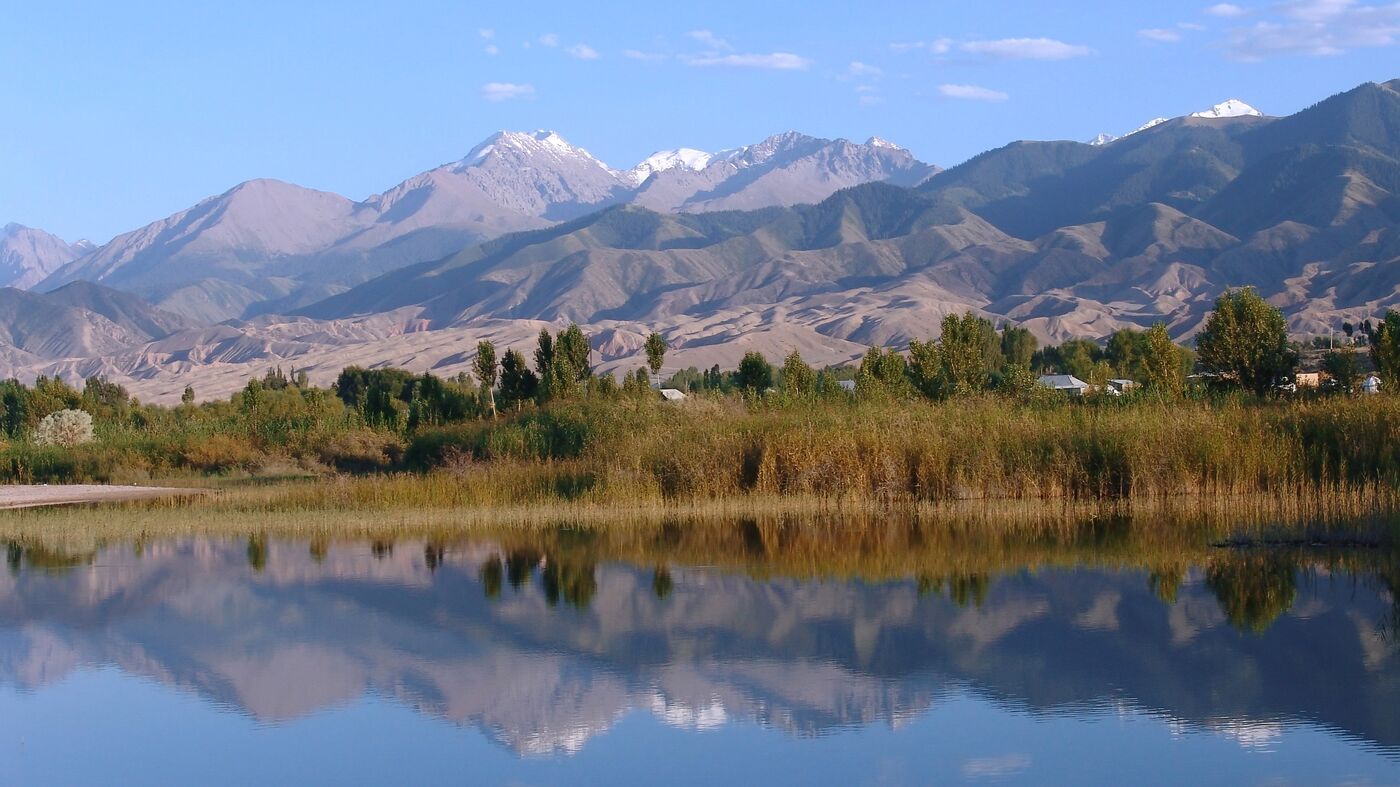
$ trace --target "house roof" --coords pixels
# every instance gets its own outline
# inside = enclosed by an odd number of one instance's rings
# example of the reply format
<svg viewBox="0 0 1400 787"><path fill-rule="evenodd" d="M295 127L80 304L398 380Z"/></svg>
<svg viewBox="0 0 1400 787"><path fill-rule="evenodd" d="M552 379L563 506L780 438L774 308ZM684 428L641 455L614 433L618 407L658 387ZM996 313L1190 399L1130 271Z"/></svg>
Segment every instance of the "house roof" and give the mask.
<svg viewBox="0 0 1400 787"><path fill-rule="evenodd" d="M1081 390L1089 388L1088 384L1073 375L1062 374L1060 375L1044 375L1039 378L1039 383L1044 386L1050 387L1058 390L1073 389L1077 389Z"/></svg>
<svg viewBox="0 0 1400 787"><path fill-rule="evenodd" d="M671 401L679 401L687 398L685 393L677 389L669 388L664 388L659 390L660 395L665 399Z"/></svg>

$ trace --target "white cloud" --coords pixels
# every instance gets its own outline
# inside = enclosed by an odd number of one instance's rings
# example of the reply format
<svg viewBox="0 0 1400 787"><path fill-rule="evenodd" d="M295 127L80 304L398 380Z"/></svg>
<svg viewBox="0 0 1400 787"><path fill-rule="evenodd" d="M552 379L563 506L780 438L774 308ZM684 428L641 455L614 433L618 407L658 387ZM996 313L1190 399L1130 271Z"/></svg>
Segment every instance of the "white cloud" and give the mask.
<svg viewBox="0 0 1400 787"><path fill-rule="evenodd" d="M853 61L849 66L847 72L849 76L857 78L879 78L883 73L882 69L876 66L857 61Z"/></svg>
<svg viewBox="0 0 1400 787"><path fill-rule="evenodd" d="M570 56L583 60L594 60L599 58L600 54L591 47L586 44L581 43L570 47L566 51Z"/></svg>
<svg viewBox="0 0 1400 787"><path fill-rule="evenodd" d="M1182 41L1182 36L1179 30L1155 28L1153 29L1146 29L1138 31L1138 36L1143 39L1160 43L1176 43Z"/></svg>
<svg viewBox="0 0 1400 787"><path fill-rule="evenodd" d="M482 86L481 93L483 98L488 101L499 102L520 98L532 98L535 94L535 89L533 85L504 82L491 82Z"/></svg>
<svg viewBox="0 0 1400 787"><path fill-rule="evenodd" d="M547 33L538 37L538 42L543 46L553 48L559 46L560 38L558 34L552 33Z"/></svg>
<svg viewBox="0 0 1400 787"><path fill-rule="evenodd" d="M1197 32L1204 31L1208 29L1205 25L1197 23L1184 22L1178 23L1177 27L1182 30Z"/></svg>
<svg viewBox="0 0 1400 787"><path fill-rule="evenodd" d="M629 59L647 62L658 62L664 60L667 56L661 53L649 52L631 49L621 51L622 56Z"/></svg>
<svg viewBox="0 0 1400 787"><path fill-rule="evenodd" d="M718 51L731 51L733 48L728 42L706 29L689 31L686 35L690 38L696 41L711 50Z"/></svg>
<svg viewBox="0 0 1400 787"><path fill-rule="evenodd" d="M703 67L712 66L722 66L779 70L805 70L813 64L811 60L792 53L777 52L769 54L732 54L726 55L710 54L698 57L689 57L684 61L690 65Z"/></svg>
<svg viewBox="0 0 1400 787"><path fill-rule="evenodd" d="M483 51L487 54L493 56L499 54L499 47L493 44L489 44L485 46Z"/></svg>
<svg viewBox="0 0 1400 787"><path fill-rule="evenodd" d="M877 95L866 93L858 94L857 102L859 106L866 107L876 106L883 103L883 98Z"/></svg>
<svg viewBox="0 0 1400 787"><path fill-rule="evenodd" d="M1220 3L1210 7L1205 10L1206 14L1213 16L1225 18L1237 18L1247 15L1248 11L1237 5L1230 3Z"/></svg>
<svg viewBox="0 0 1400 787"><path fill-rule="evenodd" d="M1074 45L1048 38L1013 38L1007 39L963 42L959 47L964 52L1000 59L1015 60L1063 60L1091 55L1094 51L1086 46Z"/></svg>
<svg viewBox="0 0 1400 787"><path fill-rule="evenodd" d="M495 30L490 28L482 28L478 30L480 38L488 41L494 39L495 35Z"/></svg>
<svg viewBox="0 0 1400 787"><path fill-rule="evenodd" d="M1257 61L1277 56L1337 56L1354 49L1387 47L1400 44L1400 1L1365 5L1356 0L1297 0L1276 7L1273 13L1249 26L1230 30L1227 46L1230 56L1243 61Z"/></svg>
<svg viewBox="0 0 1400 787"><path fill-rule="evenodd" d="M945 98L951 99L990 102L1003 102L1009 99L1009 95L1006 93L974 85L954 84L943 84L938 89L940 95Z"/></svg>
<svg viewBox="0 0 1400 787"><path fill-rule="evenodd" d="M955 42L948 38L940 38L930 41L893 42L888 46L894 53L901 54L915 50L926 50L935 55L943 55L949 52Z"/></svg>

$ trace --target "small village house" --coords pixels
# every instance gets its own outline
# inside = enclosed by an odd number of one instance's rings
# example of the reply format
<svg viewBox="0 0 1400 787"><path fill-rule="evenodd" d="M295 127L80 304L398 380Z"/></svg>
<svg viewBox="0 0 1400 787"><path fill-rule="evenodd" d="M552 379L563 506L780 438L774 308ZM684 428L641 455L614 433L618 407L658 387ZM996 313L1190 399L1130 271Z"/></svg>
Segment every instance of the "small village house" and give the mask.
<svg viewBox="0 0 1400 787"><path fill-rule="evenodd" d="M1083 396L1091 390L1091 386L1073 375L1061 374L1059 375L1044 375L1039 378L1039 384L1074 397Z"/></svg>

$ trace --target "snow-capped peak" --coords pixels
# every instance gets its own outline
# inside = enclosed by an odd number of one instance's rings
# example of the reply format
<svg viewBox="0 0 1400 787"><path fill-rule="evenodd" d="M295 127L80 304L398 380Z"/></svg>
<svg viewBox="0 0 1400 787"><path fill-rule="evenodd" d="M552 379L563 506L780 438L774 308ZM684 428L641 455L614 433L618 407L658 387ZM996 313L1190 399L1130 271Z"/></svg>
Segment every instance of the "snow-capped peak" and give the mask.
<svg viewBox="0 0 1400 787"><path fill-rule="evenodd" d="M587 151L569 143L556 132L549 130L539 130L532 132L503 131L489 137L474 148L459 162L460 166L467 167L479 165L494 154L509 154L513 159L543 154L558 159L582 159L607 168Z"/></svg>
<svg viewBox="0 0 1400 787"><path fill-rule="evenodd" d="M1150 129L1162 124L1169 122L1169 118L1159 117L1151 120L1129 133L1128 135L1139 133Z"/></svg>
<svg viewBox="0 0 1400 787"><path fill-rule="evenodd" d="M1202 118L1219 119L1252 116L1261 117L1263 113L1251 106L1237 99L1230 99L1222 103L1216 105L1208 110L1192 113L1189 117L1196 118Z"/></svg>
<svg viewBox="0 0 1400 787"><path fill-rule="evenodd" d="M865 143L866 146L876 148L895 150L905 150L901 146L877 136L871 136Z"/></svg>
<svg viewBox="0 0 1400 787"><path fill-rule="evenodd" d="M1106 145L1116 141L1120 137L1106 133L1101 133L1087 143L1088 145L1097 147Z"/></svg>
<svg viewBox="0 0 1400 787"><path fill-rule="evenodd" d="M654 173L677 169L696 171L703 170L713 158L712 154L696 149L680 148L675 150L661 151L653 154L634 167L628 174L631 180L639 185Z"/></svg>

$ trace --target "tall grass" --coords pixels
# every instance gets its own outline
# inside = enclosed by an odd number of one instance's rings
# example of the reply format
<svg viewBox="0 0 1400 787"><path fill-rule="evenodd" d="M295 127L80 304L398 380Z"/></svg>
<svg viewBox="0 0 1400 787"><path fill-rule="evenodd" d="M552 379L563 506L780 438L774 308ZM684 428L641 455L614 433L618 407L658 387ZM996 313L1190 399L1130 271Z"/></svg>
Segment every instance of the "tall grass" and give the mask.
<svg viewBox="0 0 1400 787"><path fill-rule="evenodd" d="M1017 405L1003 399L971 397L941 402L790 402L750 405L734 399L693 399L679 406L636 399L603 399L557 404L503 418L419 431L404 447L398 437L341 417L313 420L276 437L172 419L169 423L109 433L93 445L67 449L16 443L0 449L0 480L25 482L132 481L249 473L312 473L329 481L276 492L287 506L498 507L565 504L638 506L737 499L807 499L888 504L981 500L1144 500L1179 497L1214 498L1266 495L1321 504L1344 498L1358 505L1394 506L1400 498L1400 398L1378 397L1273 403L1244 400ZM336 471L371 474L354 484Z"/></svg>
<svg viewBox="0 0 1400 787"><path fill-rule="evenodd" d="M1393 502L1400 487L1400 399L1337 400L1284 404L1183 402L1037 408L1012 406L996 398L970 398L942 403L826 404L750 409L706 401L683 407L585 404L553 408L508 422L454 428L425 434L408 447L408 460L423 468L509 462L567 467L582 491L621 500L653 499L682 500L758 496L930 501L966 499L1101 499L1200 496L1349 494Z"/></svg>

